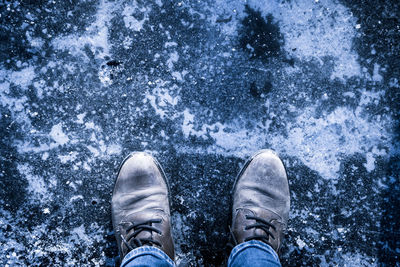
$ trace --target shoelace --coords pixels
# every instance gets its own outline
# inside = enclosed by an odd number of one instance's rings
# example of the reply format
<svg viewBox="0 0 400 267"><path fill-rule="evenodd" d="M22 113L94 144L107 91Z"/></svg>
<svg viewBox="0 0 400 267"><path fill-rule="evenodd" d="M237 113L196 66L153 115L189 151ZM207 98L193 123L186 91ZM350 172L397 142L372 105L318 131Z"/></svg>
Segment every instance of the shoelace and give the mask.
<svg viewBox="0 0 400 267"><path fill-rule="evenodd" d="M261 218L256 216L246 215L246 219L251 220L255 220L256 222L255 224L249 225L245 227L245 231L254 228L258 228L264 231L267 235L257 235L251 236L246 238L245 241L254 240L259 240L270 245L271 245L269 241L269 236L270 236L275 240L274 236L269 229L271 228L275 231L276 231L276 227L272 224Z"/></svg>
<svg viewBox="0 0 400 267"><path fill-rule="evenodd" d="M274 225L259 217L254 216L246 215L246 219L251 220L255 220L256 222L255 224L249 225L245 227L245 231L254 228L258 228L263 230L267 235L268 236L262 235L256 235L245 238L245 242L252 240L259 240L272 246L269 241L269 236L271 236L275 241L275 238L273 234L269 231L269 228L271 228L275 231L276 231L276 227ZM238 242L235 237L233 231L229 225L229 230L234 244L230 243L231 242L227 243L228 247L232 248L238 244Z"/></svg>
<svg viewBox="0 0 400 267"><path fill-rule="evenodd" d="M154 232L155 232L159 234L163 233L158 229L151 225L154 223L161 223L162 219L152 219L141 223L133 224L127 228L126 233L127 231L127 233L133 229L134 231L125 238L121 235L122 240L127 247L131 250L135 248L140 247L147 244L151 245L155 245L161 247L161 243L156 240L154 240L151 238L137 238L135 237L143 231Z"/></svg>

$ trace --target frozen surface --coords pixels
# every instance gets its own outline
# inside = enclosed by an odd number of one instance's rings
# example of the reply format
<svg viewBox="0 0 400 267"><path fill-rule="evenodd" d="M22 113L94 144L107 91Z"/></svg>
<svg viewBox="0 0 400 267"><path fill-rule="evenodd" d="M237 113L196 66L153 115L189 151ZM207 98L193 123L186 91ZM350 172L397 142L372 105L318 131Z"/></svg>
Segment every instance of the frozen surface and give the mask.
<svg viewBox="0 0 400 267"><path fill-rule="evenodd" d="M289 227L281 258L285 266L398 266L400 251L399 207L400 23L400 7L397 1L293 1L119 1L67 1L3 1L0 5L0 152L0 266L39 265L48 266L117 265L119 261L111 224L110 209L111 192L119 163L130 151L145 150L157 157L170 180L172 193L172 213L178 264L184 265L223 265L228 254L230 190L235 176L247 157L261 148L271 148L279 152L287 168L292 198Z"/></svg>

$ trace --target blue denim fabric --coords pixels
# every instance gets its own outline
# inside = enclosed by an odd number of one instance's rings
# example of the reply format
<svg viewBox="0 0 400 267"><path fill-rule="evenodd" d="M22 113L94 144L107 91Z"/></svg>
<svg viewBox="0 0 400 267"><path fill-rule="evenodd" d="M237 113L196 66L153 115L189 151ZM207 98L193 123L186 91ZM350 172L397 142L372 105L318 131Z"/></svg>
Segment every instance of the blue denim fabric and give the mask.
<svg viewBox="0 0 400 267"><path fill-rule="evenodd" d="M142 246L131 251L125 256L122 262L121 267L142 267L146 266L163 267L171 267L175 265L171 258L161 250L155 247L151 246Z"/></svg>
<svg viewBox="0 0 400 267"><path fill-rule="evenodd" d="M274 250L269 245L257 240L253 240L239 244L233 248L228 261L228 267L246 267L244 266L256 267L281 266L278 256ZM121 267L128 267L151 266L157 267L162 266L168 267L175 266L175 263L161 250L155 247L149 246L143 246L133 250L126 255L122 262Z"/></svg>
<svg viewBox="0 0 400 267"><path fill-rule="evenodd" d="M281 266L277 253L267 244L257 240L252 240L247 242L242 243L233 248L233 249L228 260L228 267L246 267L244 266L257 267Z"/></svg>

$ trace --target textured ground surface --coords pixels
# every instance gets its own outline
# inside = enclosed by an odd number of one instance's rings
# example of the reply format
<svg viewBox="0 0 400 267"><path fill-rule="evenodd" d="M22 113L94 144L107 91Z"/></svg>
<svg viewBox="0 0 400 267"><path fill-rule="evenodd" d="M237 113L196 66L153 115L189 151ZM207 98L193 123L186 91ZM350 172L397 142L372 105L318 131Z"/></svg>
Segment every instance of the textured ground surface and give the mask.
<svg viewBox="0 0 400 267"><path fill-rule="evenodd" d="M178 263L184 265L222 265L225 261L230 200L229 193L234 177L248 156L262 148L272 148L279 152L288 170L292 202L288 232L282 255L282 264L293 266L373 266L381 263L391 266L398 264L400 255L399 203L400 25L400 9L398 1L276 1L123 1L32 1L0 1L0 248L0 266L37 265L50 266L115 265L118 261L110 217L110 199L118 164L130 151L145 150L156 156L164 167L171 184L174 228Z"/></svg>

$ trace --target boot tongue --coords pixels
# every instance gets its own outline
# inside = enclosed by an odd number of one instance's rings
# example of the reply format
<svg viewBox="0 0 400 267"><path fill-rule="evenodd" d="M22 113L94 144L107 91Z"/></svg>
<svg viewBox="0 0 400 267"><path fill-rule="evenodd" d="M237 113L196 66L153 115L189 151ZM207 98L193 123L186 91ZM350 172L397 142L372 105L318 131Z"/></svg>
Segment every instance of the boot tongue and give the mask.
<svg viewBox="0 0 400 267"><path fill-rule="evenodd" d="M152 231L148 230L142 230L135 238L140 240L141 239L152 239L154 233ZM155 224L149 224L151 223L145 225L153 226ZM131 230L132 234L134 230ZM144 245L150 245L145 243Z"/></svg>
<svg viewBox="0 0 400 267"><path fill-rule="evenodd" d="M139 212L141 213L137 213L131 214L125 217L127 218L124 220L130 223L127 223L125 229L133 224L138 225L136 224L141 224L151 226L153 227L159 225L156 223L152 223L148 222L155 219L160 219L162 218L161 214L157 214L156 212ZM144 229L143 229L134 237L131 238L134 239L153 239L154 234L158 234L157 233L150 230ZM139 230L140 226L132 229L127 232L125 236L129 236L134 233L134 232ZM134 241L126 240L130 243ZM143 245L152 245L146 243Z"/></svg>
<svg viewBox="0 0 400 267"><path fill-rule="evenodd" d="M283 234L282 229L286 226L284 226L282 218L274 212L270 210L258 208L257 208L253 210L253 211L256 216L263 218L270 223L274 225L275 229L275 231L273 227L269 227L269 231L271 232L272 236L268 235L268 237L269 243L274 250L279 253L279 249L281 245L281 241L283 237ZM254 233L257 235L263 235L267 236L267 235L263 230L258 228L259 229L255 229Z"/></svg>
<svg viewBox="0 0 400 267"><path fill-rule="evenodd" d="M262 230L258 228L257 228L255 229L254 230L254 235L265 235L265 232Z"/></svg>
<svg viewBox="0 0 400 267"><path fill-rule="evenodd" d="M279 223L283 220L278 215L271 211L259 208L253 208L251 209L245 208L238 210L238 215L244 220L244 224L247 225L251 225L256 223L256 220L246 219L247 215L249 215L259 217L264 219L269 222L273 223L275 225L278 221ZM273 241L277 238L276 234L277 235L276 231L274 231L272 227L268 227L268 230L273 234L275 239L274 239L269 235L262 229L257 227L257 228L250 229L246 231L243 234L242 241L242 243L245 238L253 236L264 236L268 237L268 238L271 243L276 243ZM274 247L276 247L275 244L270 244Z"/></svg>

